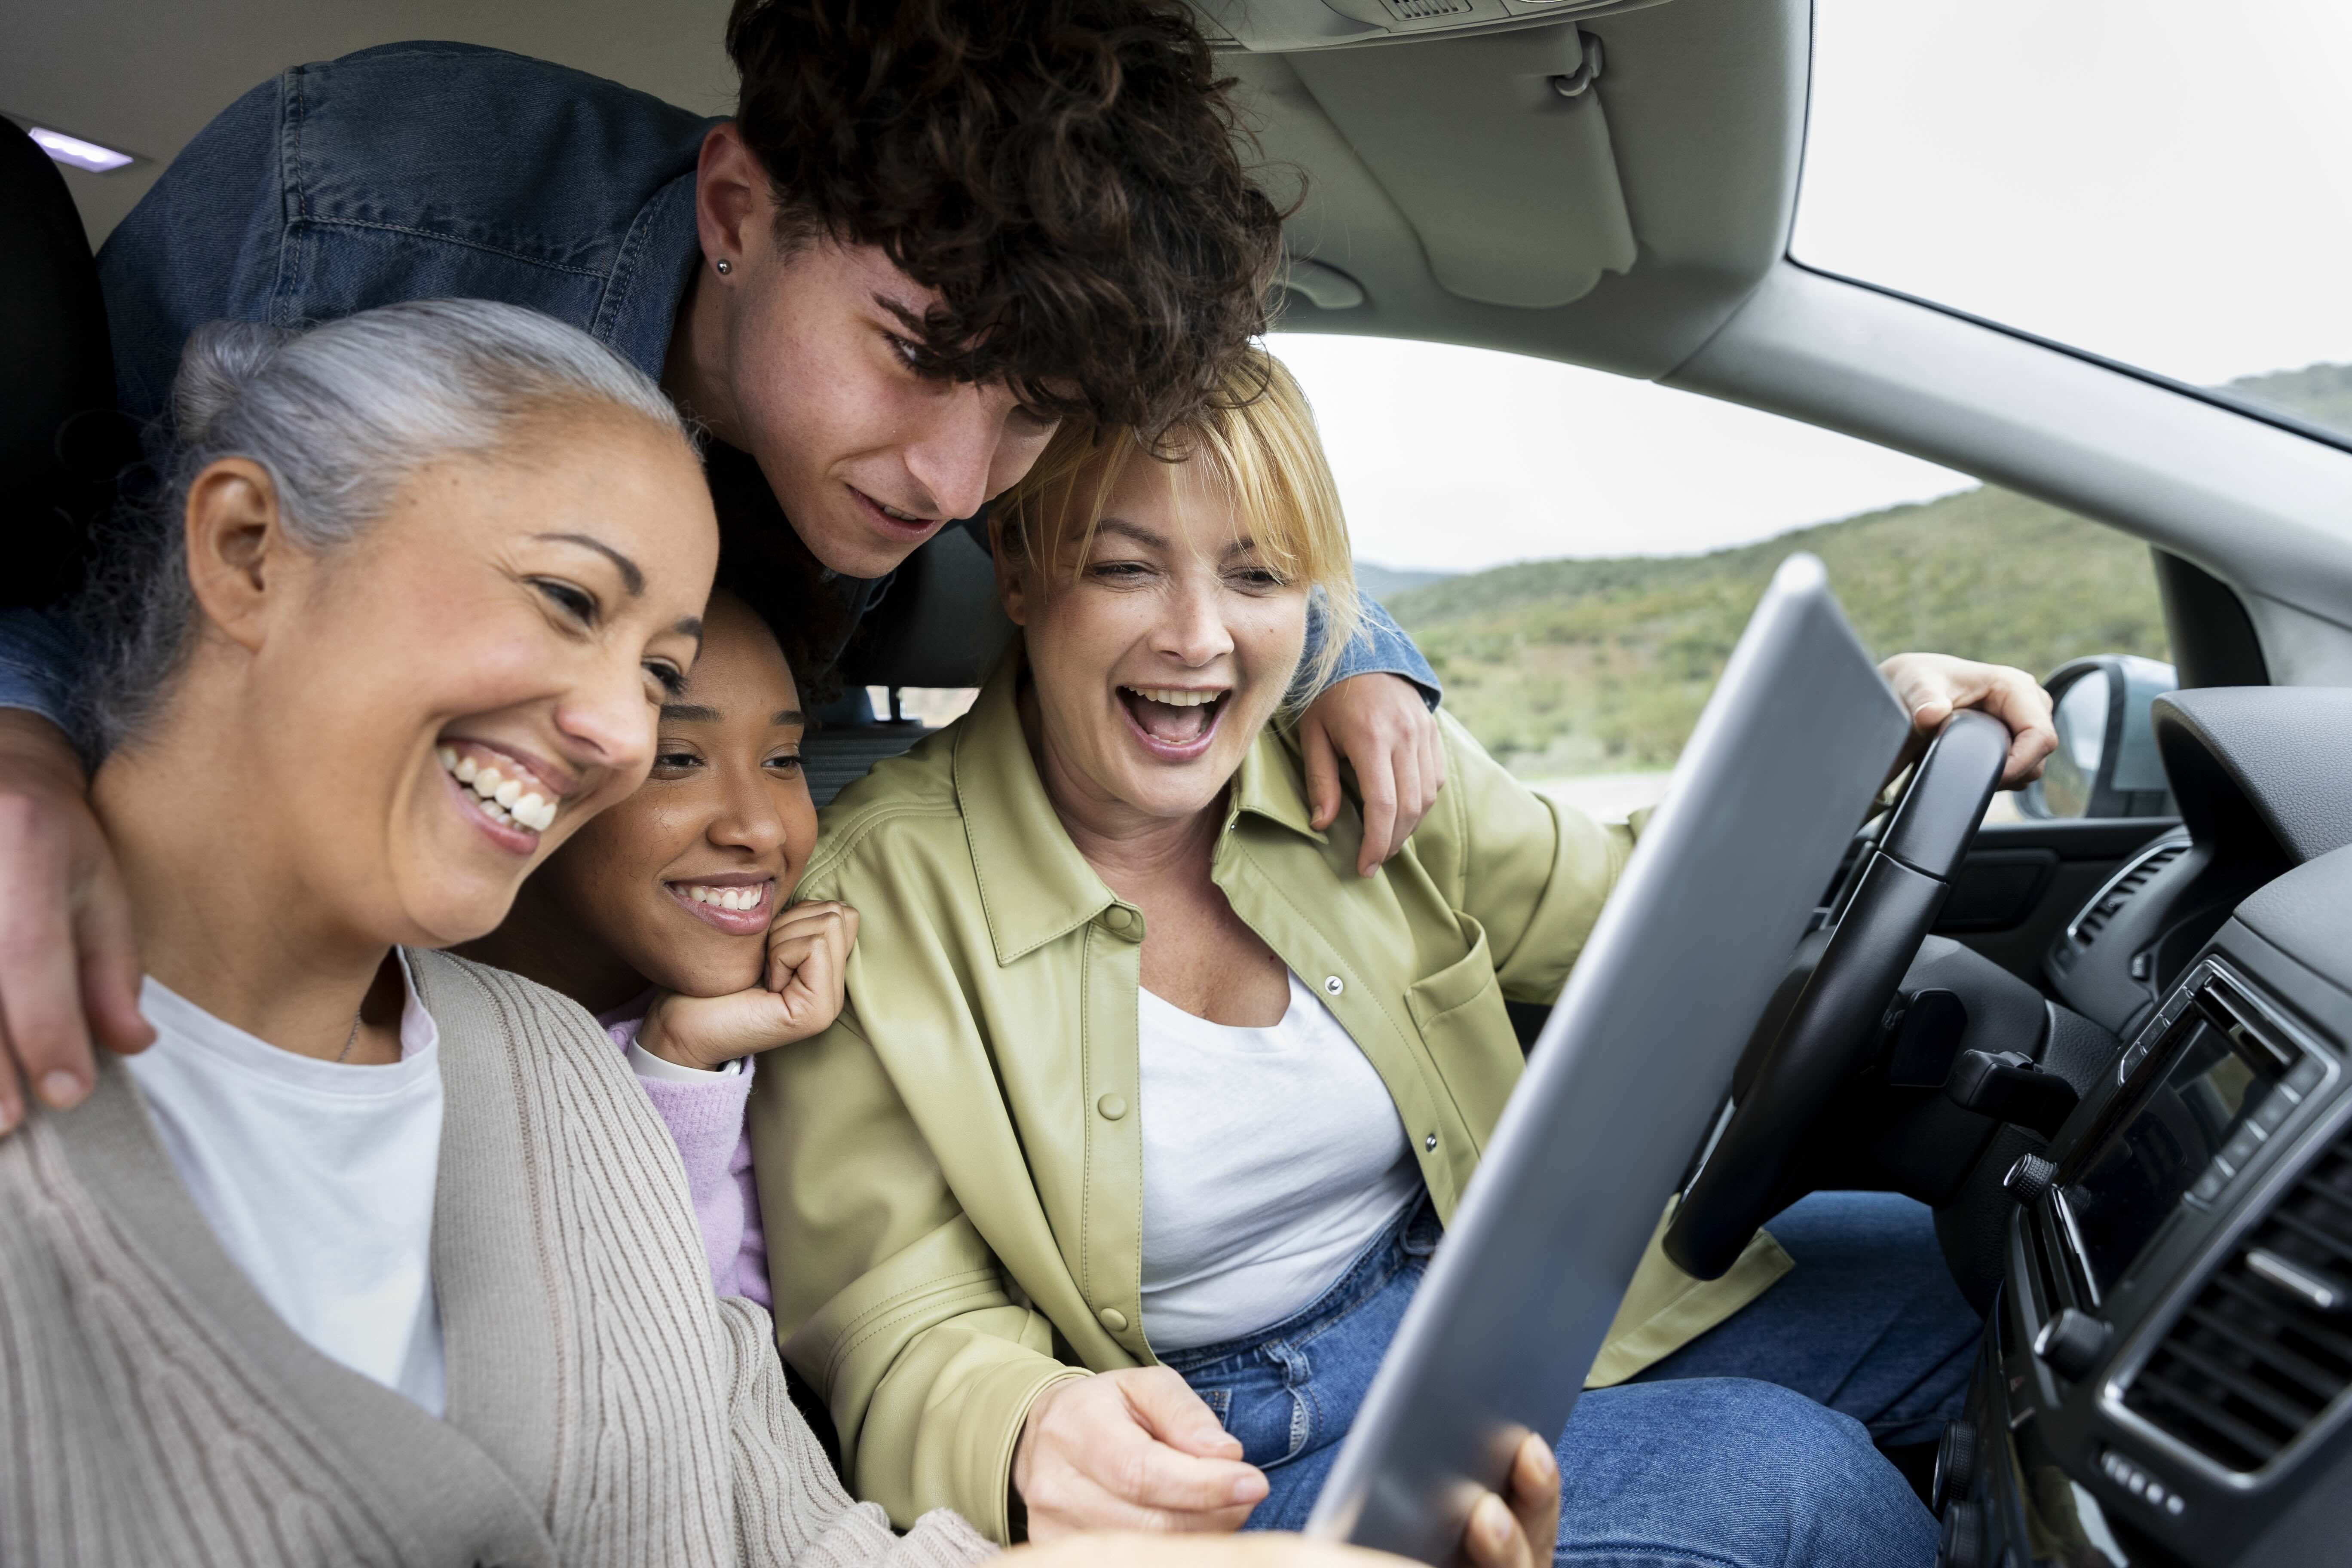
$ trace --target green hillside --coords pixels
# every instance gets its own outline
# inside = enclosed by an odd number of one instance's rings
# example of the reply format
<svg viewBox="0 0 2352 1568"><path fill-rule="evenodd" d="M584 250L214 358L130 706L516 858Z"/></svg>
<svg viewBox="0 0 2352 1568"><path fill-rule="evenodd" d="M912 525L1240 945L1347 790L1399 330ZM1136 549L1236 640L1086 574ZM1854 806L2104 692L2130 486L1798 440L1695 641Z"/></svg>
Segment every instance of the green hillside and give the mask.
<svg viewBox="0 0 2352 1568"><path fill-rule="evenodd" d="M2252 402L2294 414L2331 430L2352 435L2352 366L2320 363L2299 369L2237 378L2221 389Z"/></svg>
<svg viewBox="0 0 2352 1568"><path fill-rule="evenodd" d="M1642 557L1525 563L1412 589L1388 601L1447 683L1447 706L1490 750L1525 777L1544 777L1662 767L1674 762L1761 589L1779 563L1795 549L1818 553L1864 641L1879 654L1929 648L2017 665L2040 674L2080 654L2112 651L2168 657L2147 547L2125 535L2010 491L1986 488L1784 534L1762 543L1692 557Z"/></svg>
<svg viewBox="0 0 2352 1568"><path fill-rule="evenodd" d="M1525 563L1377 595L1419 642L1448 685L1447 705L1487 747L1524 776L1538 778L1664 767L1675 760L1745 620L1778 562L1800 548L1820 554L1859 634L1879 654L1927 648L2015 665L2042 675L2069 658L2103 651L2169 657L2148 554L2137 541L2023 496L1988 486L1924 504L1874 512L1706 555ZM2352 433L2352 365L2322 363L2236 379L2222 390Z"/></svg>
<svg viewBox="0 0 2352 1568"><path fill-rule="evenodd" d="M1398 570L1359 559L1353 564L1358 589L1365 595L1381 602L1420 586L1447 579L1454 574L1431 570Z"/></svg>

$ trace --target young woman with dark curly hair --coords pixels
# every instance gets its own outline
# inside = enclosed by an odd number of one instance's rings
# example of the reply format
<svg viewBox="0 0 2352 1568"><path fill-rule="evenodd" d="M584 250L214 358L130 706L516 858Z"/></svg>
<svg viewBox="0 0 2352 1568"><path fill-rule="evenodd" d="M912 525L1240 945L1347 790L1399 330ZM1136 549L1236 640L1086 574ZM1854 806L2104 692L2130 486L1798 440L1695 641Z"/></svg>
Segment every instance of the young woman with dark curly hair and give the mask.
<svg viewBox="0 0 2352 1568"><path fill-rule="evenodd" d="M803 672L817 677L907 554L1022 477L1064 416L1153 428L1201 400L1218 356L1264 328L1264 292L1280 254L1280 211L1246 170L1226 82L1188 10L1147 0L737 0L726 38L742 79L736 117L715 122L615 83L497 50L447 43L399 43L291 69L247 93L194 139L110 239L100 258L124 407L140 417L159 412L189 331L215 318L290 326L408 299L467 296L527 305L584 329L649 374L707 427L729 551L770 620L793 628ZM21 803L27 831L0 834L0 906L48 912L0 934L0 1010L28 1084L52 1104L71 1103L90 1082L81 1012L117 1046L145 1037L132 1004L136 966L117 878L54 720L70 656L37 613L0 616L0 795ZM1443 778L1432 673L1401 632L1384 621L1350 645L1307 722L1324 742L1326 809L1339 810L1338 756L1350 761L1373 820L1366 873L1415 826ZM16 1075L0 1048L0 1133L22 1113Z"/></svg>

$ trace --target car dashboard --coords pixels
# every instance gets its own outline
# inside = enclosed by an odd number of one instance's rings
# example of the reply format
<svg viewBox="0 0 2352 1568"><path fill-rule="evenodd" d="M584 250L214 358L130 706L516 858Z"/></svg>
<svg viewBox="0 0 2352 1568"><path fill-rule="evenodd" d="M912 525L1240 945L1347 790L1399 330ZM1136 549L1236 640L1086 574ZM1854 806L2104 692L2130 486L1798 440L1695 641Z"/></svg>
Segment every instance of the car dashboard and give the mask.
<svg viewBox="0 0 2352 1568"><path fill-rule="evenodd" d="M1933 1489L1948 1568L2352 1563L2352 692L2229 688L2179 693L2159 702L2156 720L2184 827L2137 855L2060 934L2046 967L2060 998L2117 1032L2116 1058L2042 1152L2019 1158L2004 1182L2014 1200L2003 1280L1963 1416L1944 1434Z"/></svg>

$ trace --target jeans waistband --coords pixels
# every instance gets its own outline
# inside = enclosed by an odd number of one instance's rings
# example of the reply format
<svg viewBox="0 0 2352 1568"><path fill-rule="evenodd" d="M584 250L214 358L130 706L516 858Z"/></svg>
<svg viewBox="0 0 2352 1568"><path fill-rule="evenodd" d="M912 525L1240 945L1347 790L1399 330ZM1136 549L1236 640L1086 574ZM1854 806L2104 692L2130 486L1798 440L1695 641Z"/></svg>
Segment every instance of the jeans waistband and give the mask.
<svg viewBox="0 0 2352 1568"><path fill-rule="evenodd" d="M1347 1313L1383 1287L1407 1260L1429 1257L1444 1232L1425 1192L1406 1206L1393 1222L1359 1253L1339 1278L1306 1307L1270 1326L1225 1342L1166 1352L1158 1359L1184 1376L1227 1359L1244 1355L1277 1340L1300 1338Z"/></svg>

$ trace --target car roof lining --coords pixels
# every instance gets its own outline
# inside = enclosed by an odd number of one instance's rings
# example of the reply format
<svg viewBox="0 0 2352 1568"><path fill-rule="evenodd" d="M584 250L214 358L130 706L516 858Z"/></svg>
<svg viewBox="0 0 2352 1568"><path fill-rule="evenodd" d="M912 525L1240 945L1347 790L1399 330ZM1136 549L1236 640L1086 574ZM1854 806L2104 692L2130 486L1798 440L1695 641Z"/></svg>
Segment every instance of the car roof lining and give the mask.
<svg viewBox="0 0 2352 1568"><path fill-rule="evenodd" d="M1306 171L1307 198L1290 224L1294 254L1340 268L1365 289L1363 305L1328 310L1287 293L1284 328L1464 342L1654 377L1672 369L1720 325L1782 251L1794 201L1806 68L1808 0L1674 0L1633 8L1584 7L1554 23L1288 55L1226 52L1269 158ZM267 0L216 0L202 8L154 7L139 0L94 0L27 17L0 69L0 110L140 154L142 163L112 175L66 171L93 237L100 239L209 117L275 70L383 42L436 37L515 49L620 80L698 110L719 114L731 106L732 74L719 44L725 0L509 0L495 8L434 0L288 10ZM1607 66L1584 103L1545 95L1544 82L1574 59L1579 26L1604 40ZM1440 172L1451 163L1474 173L1454 191ZM1567 129L1606 123L1598 138Z"/></svg>

